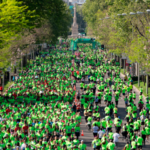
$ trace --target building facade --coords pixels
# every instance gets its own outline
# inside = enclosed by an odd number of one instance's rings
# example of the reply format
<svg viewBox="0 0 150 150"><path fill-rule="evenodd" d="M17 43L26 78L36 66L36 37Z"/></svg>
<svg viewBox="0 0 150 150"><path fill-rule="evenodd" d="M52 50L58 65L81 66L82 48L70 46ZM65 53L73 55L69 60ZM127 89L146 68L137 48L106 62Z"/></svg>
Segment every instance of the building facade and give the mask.
<svg viewBox="0 0 150 150"><path fill-rule="evenodd" d="M63 0L66 4L67 3L68 6L69 4L69 0Z"/></svg>
<svg viewBox="0 0 150 150"><path fill-rule="evenodd" d="M72 4L76 3L76 4L80 5L84 4L86 0L70 0L68 1L72 3Z"/></svg>

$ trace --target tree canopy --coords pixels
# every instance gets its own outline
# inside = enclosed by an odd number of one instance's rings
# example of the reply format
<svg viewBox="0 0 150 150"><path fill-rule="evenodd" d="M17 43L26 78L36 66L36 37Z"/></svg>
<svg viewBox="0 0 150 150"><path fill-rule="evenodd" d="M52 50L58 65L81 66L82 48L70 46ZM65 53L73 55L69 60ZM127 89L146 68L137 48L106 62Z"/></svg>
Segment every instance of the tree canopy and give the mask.
<svg viewBox="0 0 150 150"><path fill-rule="evenodd" d="M51 43L55 43L57 40L59 36L66 38L68 34L70 28L69 26L72 18L71 13L68 6L61 0L23 0L25 1L19 0L1 0L0 3L0 29L1 27L0 34L0 68L6 68L11 64L11 60L15 58L18 52L18 48L20 49L22 53L26 52L30 49L32 44L39 44L44 42Z"/></svg>
<svg viewBox="0 0 150 150"><path fill-rule="evenodd" d="M115 54L120 55L121 53L125 53L130 59L132 62L136 62L140 63L140 66L148 72L150 72L149 67L150 58L149 55L150 55L149 50L150 46L149 39L149 28L150 14L145 11L150 8L150 1L140 0L133 1L129 0L104 0L106 1L100 0L86 0L85 4L82 7L82 12L84 16L84 20L86 21L87 25L87 31L89 30L92 35L101 43L106 45L110 50L110 52L114 52ZM131 12L137 13L134 15L130 15L130 11ZM141 14L136 12L144 12ZM126 13L123 15L121 14Z"/></svg>

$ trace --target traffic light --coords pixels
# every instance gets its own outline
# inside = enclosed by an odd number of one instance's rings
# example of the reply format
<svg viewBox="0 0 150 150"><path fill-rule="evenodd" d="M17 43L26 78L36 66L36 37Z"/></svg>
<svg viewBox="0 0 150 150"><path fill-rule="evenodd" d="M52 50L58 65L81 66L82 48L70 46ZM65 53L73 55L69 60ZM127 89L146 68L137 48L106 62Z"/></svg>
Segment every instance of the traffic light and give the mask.
<svg viewBox="0 0 150 150"><path fill-rule="evenodd" d="M104 45L101 45L101 49L104 50Z"/></svg>

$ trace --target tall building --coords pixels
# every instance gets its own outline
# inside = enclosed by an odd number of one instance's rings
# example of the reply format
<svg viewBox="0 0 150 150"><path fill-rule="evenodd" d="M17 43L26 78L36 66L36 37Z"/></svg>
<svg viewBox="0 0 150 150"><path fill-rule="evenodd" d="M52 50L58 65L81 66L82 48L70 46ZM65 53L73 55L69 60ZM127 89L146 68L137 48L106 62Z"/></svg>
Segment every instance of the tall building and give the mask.
<svg viewBox="0 0 150 150"><path fill-rule="evenodd" d="M74 14L72 28L72 37L77 37L78 35L78 27L76 13L76 4L74 4Z"/></svg>
<svg viewBox="0 0 150 150"><path fill-rule="evenodd" d="M62 0L68 5L70 10L71 10L71 13L73 17L70 25L72 24L71 32L67 33L70 35L75 36L78 34L76 33L85 33L86 24L84 20L83 21L83 17L82 14L78 13L78 11L76 9L80 7L82 7L82 6L85 2L87 0ZM75 10L74 10L74 6L76 3L76 6ZM75 13L75 17L74 15L74 11L77 13ZM78 32L77 31L78 29Z"/></svg>

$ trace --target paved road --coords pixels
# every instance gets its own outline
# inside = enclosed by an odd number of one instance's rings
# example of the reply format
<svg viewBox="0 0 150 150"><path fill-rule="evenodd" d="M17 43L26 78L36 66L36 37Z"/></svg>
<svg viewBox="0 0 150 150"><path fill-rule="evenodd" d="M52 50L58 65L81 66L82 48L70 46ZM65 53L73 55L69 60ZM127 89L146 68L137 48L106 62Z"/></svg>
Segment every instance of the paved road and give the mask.
<svg viewBox="0 0 150 150"><path fill-rule="evenodd" d="M84 136L80 136L80 140L84 140L84 142L87 146L87 150L92 150L91 143L93 139L93 135L91 130L90 132L86 126L85 120L83 114L83 112L81 112L82 117L81 128L81 132L83 129L84 133ZM127 121L124 119L126 115L125 108L124 100L122 96L119 98L118 111L118 117L119 115L122 120L124 124ZM115 149L119 150L123 150L124 146L125 146L126 142L122 137L122 134L120 140L119 138L119 143L117 148ZM100 110L101 118L105 117L104 112L105 105L103 99L100 107ZM142 150L150 150L150 142L146 142L146 146L144 146ZM138 98L139 96L139 92L136 91L138 90L134 91L137 93L136 106L139 100ZM80 84L78 83L76 84L77 88L76 87L77 91L80 89ZM112 100L115 104L114 96ZM113 125L113 132L115 132L115 129Z"/></svg>

